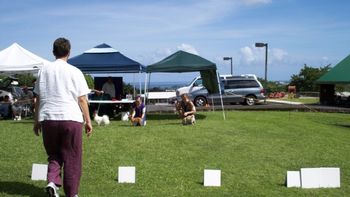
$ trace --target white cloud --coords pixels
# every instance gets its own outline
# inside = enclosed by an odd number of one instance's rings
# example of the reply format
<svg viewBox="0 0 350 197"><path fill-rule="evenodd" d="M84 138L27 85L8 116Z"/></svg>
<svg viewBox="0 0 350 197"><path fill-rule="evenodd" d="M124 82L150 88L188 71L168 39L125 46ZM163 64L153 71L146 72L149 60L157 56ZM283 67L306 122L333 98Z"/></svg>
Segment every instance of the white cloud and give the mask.
<svg viewBox="0 0 350 197"><path fill-rule="evenodd" d="M243 3L247 5L251 5L264 4L272 3L272 0L242 0Z"/></svg>
<svg viewBox="0 0 350 197"><path fill-rule="evenodd" d="M254 54L253 49L250 47L247 46L242 48L241 47L240 52L244 61L248 63L251 62L253 62L256 58L256 56L255 58L256 54Z"/></svg>
<svg viewBox="0 0 350 197"><path fill-rule="evenodd" d="M202 1L190 1L185 3L180 3L172 1L168 2L164 1L149 3L138 2L137 4L133 3L124 3L116 1L118 3L88 3L83 5L79 4L72 4L68 6L64 6L59 8L49 8L44 11L40 11L40 17L52 18L63 17L71 19L64 23L65 27L70 26L76 26L76 21L80 20L80 33L82 28L89 29L93 26L95 31L101 29L125 33L126 29L128 34L139 34L143 36L147 34L165 33L184 30L194 29L197 27L215 23L235 11L239 7L238 3L230 0L204 0ZM21 17L25 17L24 13Z"/></svg>
<svg viewBox="0 0 350 197"><path fill-rule="evenodd" d="M183 43L177 47L178 50L182 50L196 55L200 55L199 54L195 47L191 45Z"/></svg>
<svg viewBox="0 0 350 197"><path fill-rule="evenodd" d="M160 48L153 51L151 51L142 55L137 56L137 59L141 62L147 65L150 64L160 61L163 59L179 50L181 50L194 54L199 55L198 50L193 46L189 44L183 43L176 47L172 47Z"/></svg>
<svg viewBox="0 0 350 197"><path fill-rule="evenodd" d="M242 62L246 64L256 64L256 63L264 61L265 55L265 48L258 48L254 46L246 46L242 48L241 47L239 55ZM270 63L275 62L280 62L285 60L288 55L288 54L285 50L277 48L273 48L268 50L269 61Z"/></svg>
<svg viewBox="0 0 350 197"><path fill-rule="evenodd" d="M270 57L274 60L276 60L280 61L284 59L288 54L287 52L281 49L275 48L274 47L271 51L271 56L273 57Z"/></svg>

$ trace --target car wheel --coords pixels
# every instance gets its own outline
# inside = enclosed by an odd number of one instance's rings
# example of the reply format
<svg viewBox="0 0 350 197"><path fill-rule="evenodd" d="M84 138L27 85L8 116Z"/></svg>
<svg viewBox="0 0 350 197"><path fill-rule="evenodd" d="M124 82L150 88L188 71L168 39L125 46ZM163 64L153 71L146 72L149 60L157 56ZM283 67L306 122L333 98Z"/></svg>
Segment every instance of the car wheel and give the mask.
<svg viewBox="0 0 350 197"><path fill-rule="evenodd" d="M207 102L206 98L202 96L199 96L194 99L194 103L197 107L204 106L208 103Z"/></svg>
<svg viewBox="0 0 350 197"><path fill-rule="evenodd" d="M255 104L255 99L257 99L253 96L247 96L245 99L245 104L249 106L251 106Z"/></svg>

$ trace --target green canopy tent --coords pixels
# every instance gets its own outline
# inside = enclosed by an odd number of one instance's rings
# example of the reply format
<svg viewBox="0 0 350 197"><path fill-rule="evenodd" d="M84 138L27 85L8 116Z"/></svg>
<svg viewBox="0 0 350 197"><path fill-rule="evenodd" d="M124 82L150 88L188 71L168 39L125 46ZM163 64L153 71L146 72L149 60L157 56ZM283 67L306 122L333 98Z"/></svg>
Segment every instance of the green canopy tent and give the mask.
<svg viewBox="0 0 350 197"><path fill-rule="evenodd" d="M316 82L316 83L321 84L349 84L350 82L350 55L348 56L340 62L328 72L319 78Z"/></svg>
<svg viewBox="0 0 350 197"><path fill-rule="evenodd" d="M315 83L320 84L320 102L324 104L329 104L334 103L335 85L336 84L350 84L350 56L349 54L346 58L341 61L334 67L329 71L319 78Z"/></svg>
<svg viewBox="0 0 350 197"><path fill-rule="evenodd" d="M203 85L208 89L209 94L218 93L220 94L222 110L224 119L225 119L224 107L223 104L220 85L219 78L217 71L216 64L199 56L180 50L173 54L156 63L147 66L146 71L149 74L146 77L145 90L147 90L147 85L150 80L150 73L159 72L173 73L192 72L200 72L203 81Z"/></svg>

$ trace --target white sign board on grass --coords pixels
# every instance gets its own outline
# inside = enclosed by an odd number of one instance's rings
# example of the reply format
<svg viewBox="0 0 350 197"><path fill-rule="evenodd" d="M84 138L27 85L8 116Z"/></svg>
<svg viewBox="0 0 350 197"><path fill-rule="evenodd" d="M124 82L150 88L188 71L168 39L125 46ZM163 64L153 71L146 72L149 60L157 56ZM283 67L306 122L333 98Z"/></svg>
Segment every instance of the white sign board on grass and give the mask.
<svg viewBox="0 0 350 197"><path fill-rule="evenodd" d="M120 166L118 169L118 183L135 183L136 181L136 168L133 166Z"/></svg>
<svg viewBox="0 0 350 197"><path fill-rule="evenodd" d="M220 187L221 185L221 170L213 170L205 169L204 172L204 186L213 186Z"/></svg>
<svg viewBox="0 0 350 197"><path fill-rule="evenodd" d="M287 171L287 187L299 187L301 186L300 181L301 183L300 175L300 171Z"/></svg>
<svg viewBox="0 0 350 197"><path fill-rule="evenodd" d="M339 188L340 186L340 168L301 168L301 187L304 188Z"/></svg>
<svg viewBox="0 0 350 197"><path fill-rule="evenodd" d="M47 180L47 175L48 165L44 164L33 164L32 166L32 170L31 179L34 180Z"/></svg>

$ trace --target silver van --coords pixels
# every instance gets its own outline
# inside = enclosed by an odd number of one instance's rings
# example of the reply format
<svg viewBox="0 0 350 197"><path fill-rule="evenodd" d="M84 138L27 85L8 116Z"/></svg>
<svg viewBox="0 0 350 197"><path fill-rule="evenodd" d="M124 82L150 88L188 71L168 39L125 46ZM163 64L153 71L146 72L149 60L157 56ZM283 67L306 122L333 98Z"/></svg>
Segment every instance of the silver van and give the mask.
<svg viewBox="0 0 350 197"><path fill-rule="evenodd" d="M242 103L248 105L253 105L260 102L265 99L265 91L263 87L255 75L249 74L236 76L228 75L222 75L220 76L222 92L223 100L224 104L231 104ZM184 93L188 93L191 98L196 106L204 106L210 103L220 103L220 98L219 94L212 94L210 95L202 83L202 79L200 77L196 77L188 86L180 88L176 91L176 95L179 96Z"/></svg>

